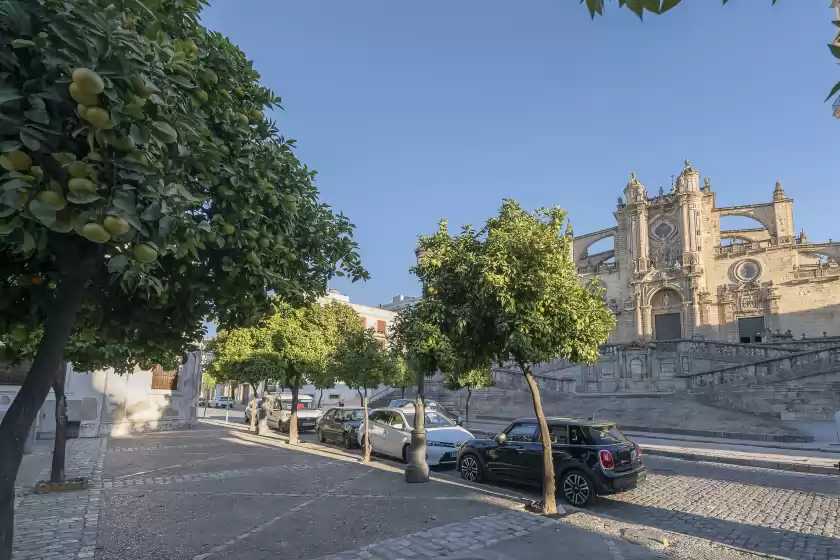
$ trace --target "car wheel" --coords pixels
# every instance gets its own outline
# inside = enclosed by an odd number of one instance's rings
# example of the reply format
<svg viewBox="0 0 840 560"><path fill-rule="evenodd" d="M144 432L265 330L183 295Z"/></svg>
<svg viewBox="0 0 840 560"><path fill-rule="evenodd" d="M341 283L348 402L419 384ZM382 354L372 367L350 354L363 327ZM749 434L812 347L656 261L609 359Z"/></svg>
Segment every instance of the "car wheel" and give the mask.
<svg viewBox="0 0 840 560"><path fill-rule="evenodd" d="M483 478L483 468L477 457L472 454L465 454L461 460L459 467L460 473L462 478L470 482L481 482Z"/></svg>
<svg viewBox="0 0 840 560"><path fill-rule="evenodd" d="M318 439L321 444L326 443L326 439L323 433L324 432L320 430L316 430L316 434Z"/></svg>
<svg viewBox="0 0 840 560"><path fill-rule="evenodd" d="M591 479L587 474L579 470L570 470L563 474L561 481L561 490L566 501L573 506L584 508L591 504L595 497L595 489Z"/></svg>
<svg viewBox="0 0 840 560"><path fill-rule="evenodd" d="M343 437L343 441L345 449L352 449L353 445L352 444L352 440L349 434L345 433Z"/></svg>
<svg viewBox="0 0 840 560"><path fill-rule="evenodd" d="M366 441L367 441L365 436L363 434L360 441L361 450L362 449L364 453L364 451L367 445ZM371 448L371 452L373 452L372 446Z"/></svg>
<svg viewBox="0 0 840 560"><path fill-rule="evenodd" d="M402 458L404 463L408 464L411 462L412 454L412 449L411 444L406 444L403 448L402 454Z"/></svg>

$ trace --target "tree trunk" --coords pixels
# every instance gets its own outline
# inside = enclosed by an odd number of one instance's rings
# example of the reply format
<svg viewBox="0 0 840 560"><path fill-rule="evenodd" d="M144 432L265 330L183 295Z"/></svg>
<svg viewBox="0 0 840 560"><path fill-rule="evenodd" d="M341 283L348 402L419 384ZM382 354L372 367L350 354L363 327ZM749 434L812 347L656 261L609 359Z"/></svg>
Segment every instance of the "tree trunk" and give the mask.
<svg viewBox="0 0 840 560"><path fill-rule="evenodd" d="M251 428L258 436L259 432L259 411L257 405L257 401L258 397L257 393L257 389L253 384L249 384L253 393L251 405Z"/></svg>
<svg viewBox="0 0 840 560"><path fill-rule="evenodd" d="M66 482L65 464L66 446L67 414L67 408L65 391L66 371L67 367L65 363L61 363L58 368L52 386L56 400L55 409L56 427L50 479L51 483L61 483Z"/></svg>
<svg viewBox="0 0 840 560"><path fill-rule="evenodd" d="M365 442L363 457L363 463L370 463L371 449L369 439L369 420L368 407L367 388L365 391L365 395L362 399L364 410L365 425L364 444Z"/></svg>
<svg viewBox="0 0 840 560"><path fill-rule="evenodd" d="M529 366L525 364L519 364L526 378L531 393L535 413L538 420L540 431L540 437L543 448L543 513L549 515L557 513L556 500L556 485L553 461L552 445L545 415L542 406L538 386Z"/></svg>
<svg viewBox="0 0 840 560"><path fill-rule="evenodd" d="M465 422L469 422L469 405L471 397L471 387L467 387L467 392L468 394L465 405Z"/></svg>
<svg viewBox="0 0 840 560"><path fill-rule="evenodd" d="M401 388L401 398L403 398L405 397L405 393L406 387L404 386L402 387Z"/></svg>
<svg viewBox="0 0 840 560"><path fill-rule="evenodd" d="M319 408L320 410L323 395L324 389L320 389L318 401L316 408Z"/></svg>
<svg viewBox="0 0 840 560"><path fill-rule="evenodd" d="M291 388L292 395L291 412L289 423L289 444L299 444L298 429L298 413L297 409L299 394L299 385L295 379L295 382Z"/></svg>
<svg viewBox="0 0 840 560"><path fill-rule="evenodd" d="M14 526L14 489L16 476L22 459L25 442L32 424L49 391L59 365L63 362L64 348L75 324L77 312L81 305L87 281L92 275L96 265L101 261L101 250L93 254L81 255L73 246L64 256L68 265L62 267L62 278L45 324L43 334L32 366L14 400L0 423L0 487L0 560L11 560Z"/></svg>

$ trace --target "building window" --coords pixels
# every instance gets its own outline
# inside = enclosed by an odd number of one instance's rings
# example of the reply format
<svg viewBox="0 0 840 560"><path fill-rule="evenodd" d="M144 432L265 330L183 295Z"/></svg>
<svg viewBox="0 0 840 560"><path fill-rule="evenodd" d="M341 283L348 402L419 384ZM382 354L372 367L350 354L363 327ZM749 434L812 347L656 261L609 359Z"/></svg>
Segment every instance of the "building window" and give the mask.
<svg viewBox="0 0 840 560"><path fill-rule="evenodd" d="M152 382L151 389L156 390L177 390L178 386L178 371L171 371L167 372L162 370L161 366L155 366L152 372Z"/></svg>
<svg viewBox="0 0 840 560"><path fill-rule="evenodd" d="M386 321L384 320L377 320L376 327L376 332L378 333L385 334L386 332Z"/></svg>
<svg viewBox="0 0 840 560"><path fill-rule="evenodd" d="M366 318L365 317L360 315L359 317L362 328L366 328L367 326Z"/></svg>
<svg viewBox="0 0 840 560"><path fill-rule="evenodd" d="M341 397L340 394L334 393L332 393L328 395L328 399L331 400L340 400Z"/></svg>

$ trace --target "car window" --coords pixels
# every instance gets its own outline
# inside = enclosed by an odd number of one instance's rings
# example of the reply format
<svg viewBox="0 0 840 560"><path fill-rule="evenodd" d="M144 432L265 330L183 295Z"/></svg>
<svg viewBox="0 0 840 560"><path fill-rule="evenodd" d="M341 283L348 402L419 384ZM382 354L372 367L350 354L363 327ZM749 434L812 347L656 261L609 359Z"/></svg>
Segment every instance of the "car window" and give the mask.
<svg viewBox="0 0 840 560"><path fill-rule="evenodd" d="M569 443L573 445L584 445L587 443L584 434L583 430L581 426L569 426Z"/></svg>
<svg viewBox="0 0 840 560"><path fill-rule="evenodd" d="M537 424L526 423L528 424L517 424L510 428L506 433L506 437L508 441L527 442L533 442L537 441L536 435L537 435Z"/></svg>
<svg viewBox="0 0 840 560"><path fill-rule="evenodd" d="M626 438L616 426L612 425L605 426L591 427L588 429L589 435L595 445L610 445L610 444L626 442Z"/></svg>
<svg viewBox="0 0 840 560"><path fill-rule="evenodd" d="M336 415L336 411L335 409L331 409L324 415L326 419L331 420L333 420Z"/></svg>
<svg viewBox="0 0 840 560"><path fill-rule="evenodd" d="M402 430L406 428L406 424L402 416L398 413L394 412L389 412L389 423L393 428Z"/></svg>
<svg viewBox="0 0 840 560"><path fill-rule="evenodd" d="M388 420L387 412L383 411L375 411L371 416L371 421L378 423L386 424Z"/></svg>
<svg viewBox="0 0 840 560"><path fill-rule="evenodd" d="M549 426L549 436L552 443L561 444L567 444L567 427L560 425Z"/></svg>

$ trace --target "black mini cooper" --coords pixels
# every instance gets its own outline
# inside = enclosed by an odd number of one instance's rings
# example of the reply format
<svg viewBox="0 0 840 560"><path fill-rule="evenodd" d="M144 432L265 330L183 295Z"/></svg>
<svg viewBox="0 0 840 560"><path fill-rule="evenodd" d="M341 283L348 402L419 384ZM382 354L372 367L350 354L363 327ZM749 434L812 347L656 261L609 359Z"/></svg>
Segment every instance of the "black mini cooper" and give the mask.
<svg viewBox="0 0 840 560"><path fill-rule="evenodd" d="M558 492L573 506L587 507L597 495L621 492L633 489L645 480L648 471L641 459L641 450L638 445L627 440L614 423L599 421L563 418L547 418L551 438ZM515 421L493 439L476 439L465 442L460 449L457 465L462 477L468 481L478 482L490 478L507 479L516 482L542 483L543 459L538 422L535 418L523 418Z"/></svg>

